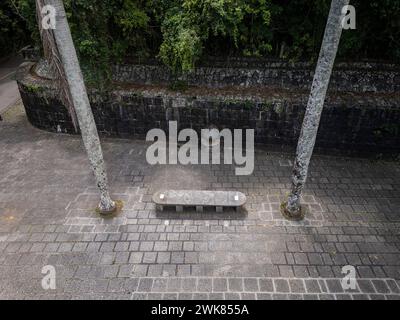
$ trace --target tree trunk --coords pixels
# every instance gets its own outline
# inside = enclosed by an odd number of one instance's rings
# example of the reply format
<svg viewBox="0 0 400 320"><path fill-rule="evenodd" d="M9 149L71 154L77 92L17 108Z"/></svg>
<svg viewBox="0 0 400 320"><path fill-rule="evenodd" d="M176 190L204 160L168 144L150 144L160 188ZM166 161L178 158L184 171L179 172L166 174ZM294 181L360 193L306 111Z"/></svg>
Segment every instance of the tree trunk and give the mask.
<svg viewBox="0 0 400 320"><path fill-rule="evenodd" d="M52 5L56 11L56 28L48 31L53 32L61 66L64 72L73 106L75 110L84 144L91 166L93 170L97 185L100 190L100 203L98 208L101 213L105 214L113 212L116 208L116 204L110 197L108 190L108 184L106 170L99 138L83 78L70 30L62 0L47 0L45 4Z"/></svg>
<svg viewBox="0 0 400 320"><path fill-rule="evenodd" d="M306 181L310 160L312 156L321 115L332 71L342 32L342 8L349 4L349 0L332 0L331 6L320 53L307 106L298 143L293 171L291 195L290 193L287 203L282 204L282 210L284 215L288 218L297 219L301 219L304 214L301 209L300 200L301 194Z"/></svg>

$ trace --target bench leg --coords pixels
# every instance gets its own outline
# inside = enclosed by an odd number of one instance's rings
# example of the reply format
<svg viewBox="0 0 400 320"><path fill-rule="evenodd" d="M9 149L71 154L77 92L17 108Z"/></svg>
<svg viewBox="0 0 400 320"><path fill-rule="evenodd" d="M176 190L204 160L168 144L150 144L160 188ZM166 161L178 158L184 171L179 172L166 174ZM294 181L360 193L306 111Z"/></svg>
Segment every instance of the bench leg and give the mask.
<svg viewBox="0 0 400 320"><path fill-rule="evenodd" d="M238 213L242 212L241 211L241 207L235 207L235 211Z"/></svg>
<svg viewBox="0 0 400 320"><path fill-rule="evenodd" d="M159 211L163 211L164 207L163 205L156 205L156 210Z"/></svg>
<svg viewBox="0 0 400 320"><path fill-rule="evenodd" d="M223 207L221 206L216 206L216 212L218 213L222 213L223 211Z"/></svg>
<svg viewBox="0 0 400 320"><path fill-rule="evenodd" d="M196 212L200 212L199 213L203 212L203 206L196 206Z"/></svg>
<svg viewBox="0 0 400 320"><path fill-rule="evenodd" d="M183 212L183 206L176 206L176 212Z"/></svg>

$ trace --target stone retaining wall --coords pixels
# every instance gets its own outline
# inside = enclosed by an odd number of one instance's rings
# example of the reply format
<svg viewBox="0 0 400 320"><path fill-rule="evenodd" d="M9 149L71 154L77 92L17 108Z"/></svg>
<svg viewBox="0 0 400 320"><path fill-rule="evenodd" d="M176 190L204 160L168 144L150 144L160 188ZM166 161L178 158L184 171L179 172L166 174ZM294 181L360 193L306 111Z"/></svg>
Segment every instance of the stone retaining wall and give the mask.
<svg viewBox="0 0 400 320"><path fill-rule="evenodd" d="M172 74L168 69L155 63L146 65L138 64L124 64L115 66L113 74L116 81L127 83L154 84L162 84L167 85L176 79L196 86L224 87L231 86L251 87L256 86L276 87L286 89L309 90L312 82L315 66L308 63L291 63L279 61L268 61L250 58L246 59L224 61L216 60L205 62L189 74L177 77ZM330 86L330 91L357 92L393 93L400 91L400 68L394 65L375 63L337 63L331 77Z"/></svg>
<svg viewBox="0 0 400 320"><path fill-rule="evenodd" d="M309 92L300 88L308 86L295 76L296 70L291 73L273 70L259 71L257 79L246 74L245 88L241 85L243 81L236 77L227 77L228 71L215 74L208 70L208 74L213 74L213 81L200 70L196 72L197 82L205 81L208 88L219 79L228 87L213 89L189 88L181 92L172 91L163 85L154 86L155 83L169 82L167 78L157 81L160 74L154 71L162 67L149 65L144 67L130 66L129 73L125 67L117 67L116 80L124 80L126 84L106 93L89 90L90 100L100 135L125 138L144 137L149 129L162 128L167 131L169 121L176 120L180 129L191 128L198 130L212 126L220 128L255 128L256 143L295 145L299 135ZM332 148L355 151L384 152L400 152L400 95L392 93L398 86L399 72L389 69L379 74L372 72L361 81L355 81L351 91L330 89L323 114L317 140L317 147ZM19 87L29 121L38 128L54 132L74 133L69 115L56 96L51 81L38 77L29 66L22 67L18 82ZM361 77L364 71L360 68L354 71L347 71L342 77L348 84L352 83L351 73L357 74ZM289 79L281 89L272 89L264 84L283 82L282 77ZM359 93L367 88L375 88L371 92ZM132 80L136 78L136 85L127 86ZM296 82L301 87L294 90L288 87L296 87ZM273 76L275 72L281 73L279 77ZM154 85L142 85L151 81ZM372 81L375 76L381 80ZM234 72L244 72L242 68ZM233 83L236 87L229 87Z"/></svg>

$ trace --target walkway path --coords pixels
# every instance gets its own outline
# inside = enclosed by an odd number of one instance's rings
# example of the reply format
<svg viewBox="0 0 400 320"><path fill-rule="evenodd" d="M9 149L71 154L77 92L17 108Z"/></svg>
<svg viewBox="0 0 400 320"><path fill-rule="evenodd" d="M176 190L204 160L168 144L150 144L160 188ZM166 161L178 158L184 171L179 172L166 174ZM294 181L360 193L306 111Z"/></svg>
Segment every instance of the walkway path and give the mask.
<svg viewBox="0 0 400 320"><path fill-rule="evenodd" d="M144 299L148 298L251 299L293 298L304 299L400 299L400 169L398 163L351 158L319 156L313 158L309 180L303 201L311 211L304 222L286 222L279 213L279 204L288 192L293 154L257 150L255 171L252 176L235 177L233 167L224 165L186 167L182 166L150 166L145 162L146 142L140 141L102 139L114 198L124 200L124 209L117 218L104 220L94 212L98 197L80 138L75 136L50 134L30 127L20 106L6 111L0 129L0 298L79 298ZM228 213L156 212L151 200L153 192L162 188L184 188L239 190L248 196L247 214ZM340 284L344 265L355 266L358 282L355 290L344 290ZM44 290L41 285L42 268L47 265L55 266L56 274L56 290Z"/></svg>
<svg viewBox="0 0 400 320"><path fill-rule="evenodd" d="M0 64L0 115L9 107L13 105L20 97L17 84L14 79L14 75L17 68L22 61L22 59L18 57L14 57Z"/></svg>

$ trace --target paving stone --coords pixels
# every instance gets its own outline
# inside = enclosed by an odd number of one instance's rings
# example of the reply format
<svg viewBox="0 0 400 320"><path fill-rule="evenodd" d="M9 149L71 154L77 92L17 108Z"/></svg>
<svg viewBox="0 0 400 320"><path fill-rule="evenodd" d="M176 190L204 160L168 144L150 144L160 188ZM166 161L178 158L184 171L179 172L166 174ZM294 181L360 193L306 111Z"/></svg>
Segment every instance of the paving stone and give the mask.
<svg viewBox="0 0 400 320"><path fill-rule="evenodd" d="M168 265L163 265L163 270L162 275L167 277L168 276L176 276L177 270L177 266L173 264L166 264Z"/></svg>
<svg viewBox="0 0 400 320"><path fill-rule="evenodd" d="M141 263L143 258L143 253L139 252L133 252L130 254L129 261L131 263Z"/></svg>
<svg viewBox="0 0 400 320"><path fill-rule="evenodd" d="M208 300L209 298L208 294L206 293L194 293L193 296L193 300Z"/></svg>
<svg viewBox="0 0 400 320"><path fill-rule="evenodd" d="M303 300L303 296L300 294L288 294L288 300Z"/></svg>
<svg viewBox="0 0 400 320"><path fill-rule="evenodd" d="M259 287L261 292L274 292L274 287L272 279L259 279Z"/></svg>
<svg viewBox="0 0 400 320"><path fill-rule="evenodd" d="M370 296L365 294L353 294L352 296L353 300L370 300Z"/></svg>
<svg viewBox="0 0 400 320"><path fill-rule="evenodd" d="M229 292L225 292L224 295L224 299L227 300L240 300L240 298L241 298L239 293Z"/></svg>
<svg viewBox="0 0 400 320"><path fill-rule="evenodd" d="M390 290L388 286L384 280L372 280L372 283L376 290L376 292L381 293L390 293Z"/></svg>
<svg viewBox="0 0 400 320"><path fill-rule="evenodd" d="M124 264L128 263L129 259L129 252L117 252L115 256L115 263L118 264Z"/></svg>
<svg viewBox="0 0 400 320"><path fill-rule="evenodd" d="M213 292L215 293L210 293L209 296L209 300L223 300L224 298L224 294L222 293L217 293Z"/></svg>
<svg viewBox="0 0 400 320"><path fill-rule="evenodd" d="M208 278L199 278L198 281L197 291L202 292L211 292L212 290L213 282L212 284L212 279Z"/></svg>
<svg viewBox="0 0 400 320"><path fill-rule="evenodd" d="M308 293L320 293L321 291L318 280L308 279L304 279L305 283L306 289Z"/></svg>
<svg viewBox="0 0 400 320"><path fill-rule="evenodd" d="M241 278L229 278L228 281L228 285L229 291L238 292L243 291L243 279Z"/></svg>
<svg viewBox="0 0 400 320"><path fill-rule="evenodd" d="M386 279L386 284L387 284L391 291L392 292L397 294L400 293L400 288L398 284L397 284L395 280L389 280L391 279L387 280Z"/></svg>
<svg viewBox="0 0 400 320"><path fill-rule="evenodd" d="M373 300L386 300L385 296L384 295L376 294L373 294L369 295L370 299Z"/></svg>
<svg viewBox="0 0 400 320"><path fill-rule="evenodd" d="M148 267L147 276L152 277L162 276L163 270L163 266L161 265L149 265Z"/></svg>
<svg viewBox="0 0 400 320"><path fill-rule="evenodd" d="M178 292L181 290L182 280L181 278L171 278L168 280L167 287L167 291Z"/></svg>
<svg viewBox="0 0 400 320"><path fill-rule="evenodd" d="M290 292L295 293L306 293L305 288L302 280L293 279L289 279L289 282Z"/></svg>
<svg viewBox="0 0 400 320"><path fill-rule="evenodd" d="M155 278L153 282L153 284L152 291L157 292L162 292L166 291L167 287L167 283L168 279L166 278Z"/></svg>
<svg viewBox="0 0 400 320"><path fill-rule="evenodd" d="M161 300L162 298L162 294L160 293L148 293L147 296L147 300Z"/></svg>
<svg viewBox="0 0 400 320"><path fill-rule="evenodd" d="M133 293L131 299L134 300L147 300L147 298L148 294L146 293Z"/></svg>
<svg viewBox="0 0 400 320"><path fill-rule="evenodd" d="M297 264L304 265L308 265L309 263L307 257L308 256L304 253L294 253L294 257L296 265Z"/></svg>
<svg viewBox="0 0 400 320"><path fill-rule="evenodd" d="M197 279L195 278L183 278L182 281L182 289L183 291L192 292L194 291L197 285Z"/></svg>
<svg viewBox="0 0 400 320"><path fill-rule="evenodd" d="M135 278L130 278L132 279L126 279L124 285L125 290L129 292L133 292L136 291L138 286L139 280Z"/></svg>
<svg viewBox="0 0 400 320"><path fill-rule="evenodd" d="M168 264L170 262L170 258L171 254L168 252L159 252L157 255L157 263L164 263Z"/></svg>
<svg viewBox="0 0 400 320"><path fill-rule="evenodd" d="M156 262L157 254L156 252L145 252L143 256L142 262L144 263L151 264Z"/></svg>
<svg viewBox="0 0 400 320"><path fill-rule="evenodd" d="M255 293L247 293L243 292L239 294L241 295L241 300L255 300L256 298L256 297Z"/></svg>
<svg viewBox="0 0 400 320"><path fill-rule="evenodd" d="M191 266L189 265L178 265L177 268L177 276L182 277L186 277L191 275Z"/></svg>
<svg viewBox="0 0 400 320"><path fill-rule="evenodd" d="M114 278L109 280L108 290L111 292L123 292L124 290L124 288L125 280L123 279Z"/></svg>
<svg viewBox="0 0 400 320"><path fill-rule="evenodd" d="M320 300L335 300L335 296L330 294L319 294L319 296L318 296Z"/></svg>
<svg viewBox="0 0 400 320"><path fill-rule="evenodd" d="M290 292L288 281L284 279L274 279L274 285L276 292L282 293Z"/></svg>
<svg viewBox="0 0 400 320"><path fill-rule="evenodd" d="M257 293L256 295L256 299L259 300L272 300L272 295L268 293Z"/></svg>
<svg viewBox="0 0 400 320"><path fill-rule="evenodd" d="M191 293L180 293L178 296L178 300L192 300L193 296L193 294Z"/></svg>
<svg viewBox="0 0 400 320"><path fill-rule="evenodd" d="M278 293L274 293L276 294L272 294L272 300L288 300L288 294Z"/></svg>
<svg viewBox="0 0 400 320"><path fill-rule="evenodd" d="M328 289L329 292L332 293L343 293L344 291L344 290L342 286L341 281L337 279L327 279L326 282Z"/></svg>
<svg viewBox="0 0 400 320"><path fill-rule="evenodd" d="M336 294L336 300L352 300L352 296L348 294Z"/></svg>
<svg viewBox="0 0 400 320"><path fill-rule="evenodd" d="M176 293L166 293L162 295L162 300L178 300L178 294Z"/></svg>
<svg viewBox="0 0 400 320"><path fill-rule="evenodd" d="M111 266L107 266L103 268L104 273L104 277L107 278L113 278L117 277L117 275L119 271L119 267L118 265L115 265Z"/></svg>
<svg viewBox="0 0 400 320"><path fill-rule="evenodd" d="M147 265L139 265L135 264L132 270L132 276L138 277L143 276L143 277L147 275L148 267Z"/></svg>
<svg viewBox="0 0 400 320"><path fill-rule="evenodd" d="M182 252L172 252L171 255L171 263L176 264L180 264L184 263L184 253Z"/></svg>
<svg viewBox="0 0 400 320"><path fill-rule="evenodd" d="M279 266L279 268L280 276L283 277L287 278L288 277L294 277L294 273L292 267L293 266Z"/></svg>
<svg viewBox="0 0 400 320"><path fill-rule="evenodd" d="M294 276L297 278L305 278L309 277L309 274L308 270L306 266L293 266Z"/></svg>
<svg viewBox="0 0 400 320"><path fill-rule="evenodd" d="M244 281L244 291L251 292L255 292L259 291L258 279L254 278L245 278Z"/></svg>
<svg viewBox="0 0 400 320"><path fill-rule="evenodd" d="M370 280L366 280L361 279L357 280L357 284L360 289L361 293L374 293L376 292L374 286L373 286L371 281Z"/></svg>
<svg viewBox="0 0 400 320"><path fill-rule="evenodd" d="M302 222L286 221L279 212L280 203L284 201L290 185L290 167L286 166L291 156L275 151L266 153L256 147L255 170L252 176L235 176L234 171L222 165L198 166L170 166L157 171L145 161L146 146L139 141L124 142L106 139L103 144L113 198L124 200L125 206L116 218L104 220L93 211L98 202L98 193L79 137L47 133L31 128L22 112L21 119L12 125L3 120L0 129L0 175L0 217L3 222L0 226L0 294L2 298L48 299L66 297L70 299L261 299L397 299L400 295L399 272L400 250L398 234L400 219L396 214L400 208L400 175L395 162L333 156L313 156L313 167L302 202L310 209L310 215ZM192 213L156 212L151 197L159 188L178 188L221 190L239 190L247 195L246 215L224 212L224 217L212 212ZM41 278L44 265L55 265L60 282L57 293L43 292L39 285L32 285L32 280ZM357 268L357 290L345 290L341 287L342 267L349 264Z"/></svg>
<svg viewBox="0 0 400 320"><path fill-rule="evenodd" d="M213 278L213 291L216 292L223 292L227 291L227 279L225 278Z"/></svg>
<svg viewBox="0 0 400 320"><path fill-rule="evenodd" d="M129 242L120 242L116 243L115 248L114 246L114 251L127 251L129 247Z"/></svg>

